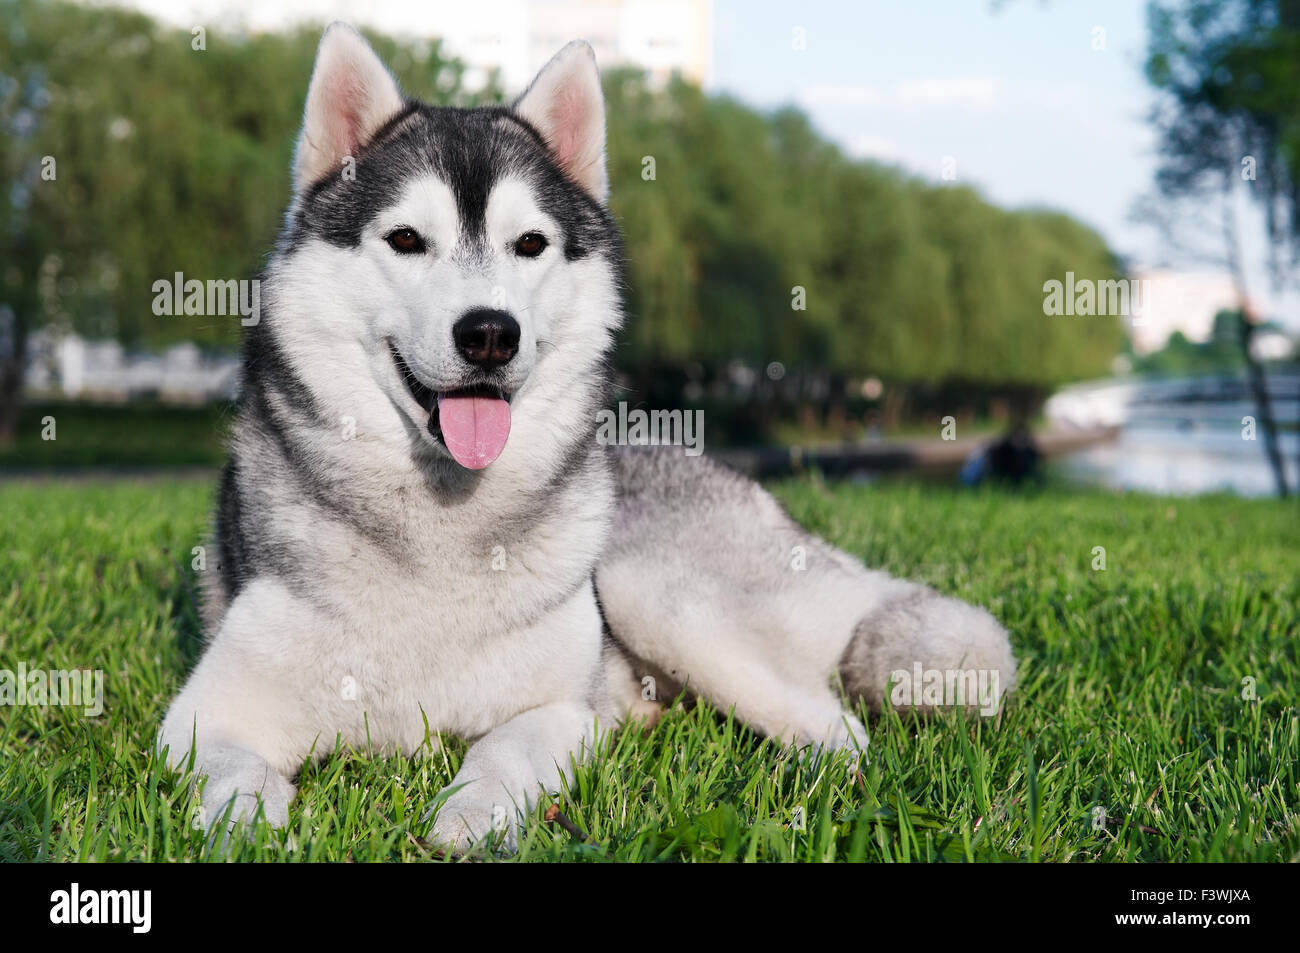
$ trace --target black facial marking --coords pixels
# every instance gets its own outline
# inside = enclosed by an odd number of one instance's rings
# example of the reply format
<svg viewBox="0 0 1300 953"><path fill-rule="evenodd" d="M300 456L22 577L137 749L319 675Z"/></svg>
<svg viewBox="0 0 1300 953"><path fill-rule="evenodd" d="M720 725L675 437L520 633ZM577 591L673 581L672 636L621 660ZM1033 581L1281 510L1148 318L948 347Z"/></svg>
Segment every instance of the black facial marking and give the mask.
<svg viewBox="0 0 1300 953"><path fill-rule="evenodd" d="M432 174L448 184L457 204L462 242L471 252L486 252L486 208L491 189L503 177L516 174L530 183L543 210L561 225L560 245L570 262L598 252L619 260L622 244L609 212L557 167L536 129L502 106L468 109L411 104L384 126L356 158L353 178L335 172L308 187L282 239L282 250L291 251L309 234L343 247L357 247L368 223L397 200L410 178Z"/></svg>

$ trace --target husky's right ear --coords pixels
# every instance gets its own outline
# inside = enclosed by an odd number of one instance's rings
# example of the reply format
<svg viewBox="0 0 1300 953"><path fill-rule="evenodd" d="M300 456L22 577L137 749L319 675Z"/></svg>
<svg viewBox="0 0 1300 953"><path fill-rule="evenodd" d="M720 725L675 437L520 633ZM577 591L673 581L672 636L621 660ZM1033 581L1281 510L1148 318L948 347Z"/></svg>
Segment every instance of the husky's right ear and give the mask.
<svg viewBox="0 0 1300 953"><path fill-rule="evenodd" d="M321 39L307 94L303 125L294 156L294 190L299 193L324 176L338 171L345 157L353 156L383 124L406 105L394 79L359 32L344 23L335 22L327 28Z"/></svg>
<svg viewBox="0 0 1300 953"><path fill-rule="evenodd" d="M517 114L532 124L546 142L555 161L570 178L603 204L609 195L605 156L605 122L603 97L594 52L585 41L572 41L547 63L513 107Z"/></svg>

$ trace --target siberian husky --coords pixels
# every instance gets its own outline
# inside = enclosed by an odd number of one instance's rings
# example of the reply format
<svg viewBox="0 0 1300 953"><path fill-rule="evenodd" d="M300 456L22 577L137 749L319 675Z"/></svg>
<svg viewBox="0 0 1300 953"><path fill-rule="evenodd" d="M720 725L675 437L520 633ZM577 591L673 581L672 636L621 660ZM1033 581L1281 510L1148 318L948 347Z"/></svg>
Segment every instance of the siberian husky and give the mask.
<svg viewBox="0 0 1300 953"><path fill-rule="evenodd" d="M658 705L680 696L705 699L771 737L818 751L866 748L868 733L841 698L878 710L903 673L992 673L993 707L1014 684L1015 664L1005 631L986 611L874 570L803 531L761 487L705 459L668 448L613 451L597 442L594 424L610 393L609 355L621 317L621 236L608 210L603 101L592 49L578 41L561 50L511 108L442 109L406 99L360 33L336 23L320 41L293 165L293 198L263 285L261 318L245 335L242 397L216 511L217 568L204 581L205 652L166 715L158 740L171 762L205 776L203 821L218 833L261 810L272 825L287 825L296 771L340 742L380 751L416 751L441 732L472 742L430 829L433 840L459 851L500 827L510 848L528 811L592 750L598 731L632 718L652 720ZM919 708L977 700L916 691L902 701Z"/></svg>

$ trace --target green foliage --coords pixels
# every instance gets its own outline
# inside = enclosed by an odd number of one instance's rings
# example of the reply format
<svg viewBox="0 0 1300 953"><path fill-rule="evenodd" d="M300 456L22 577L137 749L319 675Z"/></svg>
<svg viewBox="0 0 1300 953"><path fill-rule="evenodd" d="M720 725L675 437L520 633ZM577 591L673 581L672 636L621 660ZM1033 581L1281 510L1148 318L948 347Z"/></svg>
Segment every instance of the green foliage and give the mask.
<svg viewBox="0 0 1300 953"><path fill-rule="evenodd" d="M618 733L559 798L559 807L595 841L582 846L537 813L524 840L519 860L1116 860L1152 862L1290 860L1300 851L1295 798L1300 779L1300 559L1294 545L1294 503L1217 497L1172 501L1139 495L1050 491L1032 496L888 486L823 488L803 480L779 485L778 494L798 519L864 561L990 608L1008 627L1021 664L1021 688L998 720L890 712L872 722L870 762L859 777L839 761L814 765L706 706L670 712L655 729ZM0 549L0 667L99 668L105 672L105 709L99 718L71 708L0 707L0 860L210 860L202 835L193 829L194 797L149 754L166 706L195 660L199 646L191 549L205 539L211 483L9 483L0 486L8 543ZM419 818L460 765L466 746L448 737L440 749L381 758L343 751L303 770L286 834L259 825L234 855L245 860L425 860L433 857ZM1107 571L1092 571L1093 546L1107 547ZM1254 679L1256 702L1242 698L1246 677Z"/></svg>
<svg viewBox="0 0 1300 953"><path fill-rule="evenodd" d="M1284 252L1289 251L1292 266L1300 257L1300 0L1152 0L1148 6L1147 78L1161 95L1153 115L1158 135L1161 160L1156 182L1166 198L1196 198L1219 193L1242 181L1265 212L1272 280L1280 284L1287 272Z"/></svg>
<svg viewBox="0 0 1300 953"><path fill-rule="evenodd" d="M38 470L103 466L121 469L188 466L219 467L225 462L227 429L233 409L223 402L197 407L159 405L141 401L120 405L102 405L73 402L40 403L27 406L12 446L0 447L0 465L11 470ZM54 439L47 439L46 421L52 421Z"/></svg>

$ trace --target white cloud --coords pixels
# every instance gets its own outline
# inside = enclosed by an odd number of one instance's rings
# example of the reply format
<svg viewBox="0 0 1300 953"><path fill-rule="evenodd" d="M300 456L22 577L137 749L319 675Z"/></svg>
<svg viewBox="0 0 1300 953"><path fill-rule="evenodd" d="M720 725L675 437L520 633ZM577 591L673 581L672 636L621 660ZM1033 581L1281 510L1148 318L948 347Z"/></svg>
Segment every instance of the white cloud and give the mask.
<svg viewBox="0 0 1300 953"><path fill-rule="evenodd" d="M1001 101L1002 83L997 77L973 74L954 77L929 77L904 81L887 90L874 85L825 83L805 86L798 92L798 103L810 110L827 107L884 106L913 110L918 108L955 106L976 109L990 109Z"/></svg>
<svg viewBox="0 0 1300 953"><path fill-rule="evenodd" d="M866 134L853 137L847 144L847 150L853 157L861 159L873 159L891 162L900 159L902 154L898 143L891 138Z"/></svg>
<svg viewBox="0 0 1300 953"><path fill-rule="evenodd" d="M839 84L817 84L804 87L799 91L798 100L805 108L813 108L821 106L873 105L881 103L884 98L880 90L874 86Z"/></svg>
<svg viewBox="0 0 1300 953"><path fill-rule="evenodd" d="M905 107L948 106L964 106L980 109L988 109L998 103L1001 81L993 76L974 74L965 76L945 78L928 78L903 82L896 87L894 97L898 104Z"/></svg>

